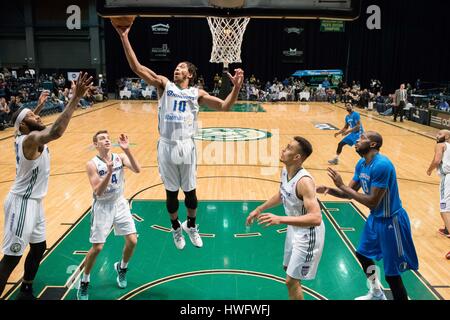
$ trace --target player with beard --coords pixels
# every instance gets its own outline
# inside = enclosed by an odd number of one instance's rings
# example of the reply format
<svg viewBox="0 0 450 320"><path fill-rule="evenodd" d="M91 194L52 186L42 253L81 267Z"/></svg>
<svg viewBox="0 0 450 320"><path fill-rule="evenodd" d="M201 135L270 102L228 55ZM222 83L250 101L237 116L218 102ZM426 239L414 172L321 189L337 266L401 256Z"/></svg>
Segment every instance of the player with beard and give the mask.
<svg viewBox="0 0 450 320"><path fill-rule="evenodd" d="M3 258L0 262L0 297L9 277L19 262L26 248L30 243L30 249L24 264L24 274L19 294L16 299L35 299L32 290L32 283L38 270L39 264L46 249L45 220L42 200L47 193L50 168L50 159L48 143L61 137L65 131L80 99L85 95L92 85L92 77L88 77L87 73L80 72L77 82L71 83L74 95L63 112L51 126L47 127L43 124L41 118L31 110L27 108L17 110L12 118L16 131L15 143L16 161L16 177L13 185L5 201L4 206L5 217L4 222Z"/></svg>
<svg viewBox="0 0 450 320"><path fill-rule="evenodd" d="M328 194L341 198L353 199L369 208L370 214L365 224L356 253L358 259L368 279L370 289L367 295L357 298L357 300L386 300L379 281L379 277L373 259L379 260L383 258L385 278L391 289L394 300L407 300L408 296L401 277L401 273L409 269L418 270L418 260L411 234L410 222L407 214L402 205L399 195L395 168L390 160L379 152L383 142L382 136L378 132L369 131L362 134L356 145L356 150L362 158L357 163L354 176L348 186L344 184L340 174L332 168L328 168L328 174L338 189L324 186L317 187L317 193ZM357 192L362 187L364 193Z"/></svg>

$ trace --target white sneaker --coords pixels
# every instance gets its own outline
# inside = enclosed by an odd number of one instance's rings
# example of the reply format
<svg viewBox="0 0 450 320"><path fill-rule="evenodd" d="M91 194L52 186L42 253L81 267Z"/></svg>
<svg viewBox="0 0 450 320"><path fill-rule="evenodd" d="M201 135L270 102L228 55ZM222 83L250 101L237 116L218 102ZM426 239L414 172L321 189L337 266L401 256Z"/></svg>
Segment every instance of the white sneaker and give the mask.
<svg viewBox="0 0 450 320"><path fill-rule="evenodd" d="M371 290L369 290L369 291L366 295L355 298L355 300L387 300L387 299L383 291L378 295L375 295L373 291Z"/></svg>
<svg viewBox="0 0 450 320"><path fill-rule="evenodd" d="M191 241L193 245L199 248L200 248L204 245L203 244L202 240L199 234L198 225L194 228L189 228L187 225L187 221L186 221L182 223L182 227L184 231L188 234Z"/></svg>
<svg viewBox="0 0 450 320"><path fill-rule="evenodd" d="M178 248L176 249L182 250L185 246L185 241L184 237L182 233L182 229L181 224L179 228L175 230L172 228L171 227L171 232L172 232L175 245Z"/></svg>

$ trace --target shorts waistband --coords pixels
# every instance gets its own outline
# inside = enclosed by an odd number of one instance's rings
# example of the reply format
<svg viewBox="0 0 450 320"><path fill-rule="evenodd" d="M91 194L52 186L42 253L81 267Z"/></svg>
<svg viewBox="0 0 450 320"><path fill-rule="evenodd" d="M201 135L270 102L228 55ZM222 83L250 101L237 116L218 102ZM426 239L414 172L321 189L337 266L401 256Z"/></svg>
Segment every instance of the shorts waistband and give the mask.
<svg viewBox="0 0 450 320"><path fill-rule="evenodd" d="M160 141L168 144L175 145L189 141L193 141L193 139L192 137L190 138L175 140L171 140L164 137L160 137L159 140Z"/></svg>

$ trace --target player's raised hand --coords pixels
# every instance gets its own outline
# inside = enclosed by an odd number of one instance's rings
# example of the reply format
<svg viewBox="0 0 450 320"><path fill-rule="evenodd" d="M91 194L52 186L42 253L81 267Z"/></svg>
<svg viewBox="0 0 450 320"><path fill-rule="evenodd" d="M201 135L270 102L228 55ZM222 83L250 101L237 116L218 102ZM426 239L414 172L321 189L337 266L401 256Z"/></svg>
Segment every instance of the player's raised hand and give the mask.
<svg viewBox="0 0 450 320"><path fill-rule="evenodd" d="M242 69L238 68L239 69L235 69L235 73L233 77L228 71L227 74L230 80L233 84L236 87L240 89L243 83L244 77L244 72Z"/></svg>
<svg viewBox="0 0 450 320"><path fill-rule="evenodd" d="M122 133L119 137L118 141L119 145L122 150L126 150L129 149L129 140L127 135L123 134Z"/></svg>
<svg viewBox="0 0 450 320"><path fill-rule="evenodd" d="M334 134L334 137L337 138L339 136L340 132L338 132Z"/></svg>
<svg viewBox="0 0 450 320"><path fill-rule="evenodd" d="M39 105L44 104L49 96L50 93L49 90L43 90L40 95L38 99L38 104L36 105Z"/></svg>
<svg viewBox="0 0 450 320"><path fill-rule="evenodd" d="M127 37L132 26L135 18L135 16L130 16L126 17L116 17L110 18L112 24L118 33L120 37Z"/></svg>
<svg viewBox="0 0 450 320"><path fill-rule="evenodd" d="M327 167L328 175L333 181L336 186L337 187L339 188L344 185L344 183L340 174L335 170L329 167L328 169Z"/></svg>
<svg viewBox="0 0 450 320"><path fill-rule="evenodd" d="M261 224L265 224L265 228L266 227L280 224L280 216L275 215L270 213L266 213L262 214L258 217L259 225Z"/></svg>
<svg viewBox="0 0 450 320"><path fill-rule="evenodd" d="M76 81L72 81L72 89L74 96L80 98L84 97L89 89L91 88L92 84L92 76L88 77L90 76L85 72L80 72L77 80Z"/></svg>

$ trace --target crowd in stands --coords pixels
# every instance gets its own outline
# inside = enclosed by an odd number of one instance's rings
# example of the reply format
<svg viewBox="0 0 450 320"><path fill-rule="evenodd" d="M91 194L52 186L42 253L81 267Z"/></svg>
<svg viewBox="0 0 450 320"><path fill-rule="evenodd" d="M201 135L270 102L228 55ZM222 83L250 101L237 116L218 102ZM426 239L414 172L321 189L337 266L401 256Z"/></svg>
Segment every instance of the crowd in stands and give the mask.
<svg viewBox="0 0 450 320"><path fill-rule="evenodd" d="M39 97L44 90L49 90L48 97L44 103L41 115L57 112L62 112L72 96L71 82L66 79L62 74L51 74L53 75L43 74L36 78L33 70L24 70L19 74L11 72L5 67L0 73L0 130L14 126L11 122L12 115L21 108L28 108L33 109L37 107ZM84 98L80 100L80 108L90 108L94 103L105 100L107 98L104 92L104 86L94 86Z"/></svg>
<svg viewBox="0 0 450 320"><path fill-rule="evenodd" d="M241 98L245 100L266 102L289 101L327 101L334 104L337 100L337 95L336 88L333 88L327 78L320 86L310 86L301 78L296 78L290 77L280 81L276 78L270 81L263 83L253 75L249 79L245 79L244 84L241 90Z"/></svg>
<svg viewBox="0 0 450 320"><path fill-rule="evenodd" d="M240 100L265 102L302 101L316 101L333 103L340 102L349 102L358 107L371 110L375 110L382 115L391 115L394 103L394 93L385 95L381 81L375 79L370 79L367 88L362 88L359 81L352 81L349 85L345 82L326 78L318 85L310 85L302 78L288 77L281 81L275 78L271 81L263 82L252 75L245 79L239 95ZM138 78L123 78L118 81L118 96L122 99L157 99L157 92L155 87L147 85L144 81ZM406 87L408 99L405 110L417 105L420 108L435 108L450 112L450 108L445 95L441 92L428 99L424 103L414 98L415 94L421 93L420 88L420 80L417 80L415 87L408 83ZM218 96L222 85L222 77L217 74L213 77L213 85L209 89L206 85L203 76L199 76L196 86L209 92L213 95Z"/></svg>

